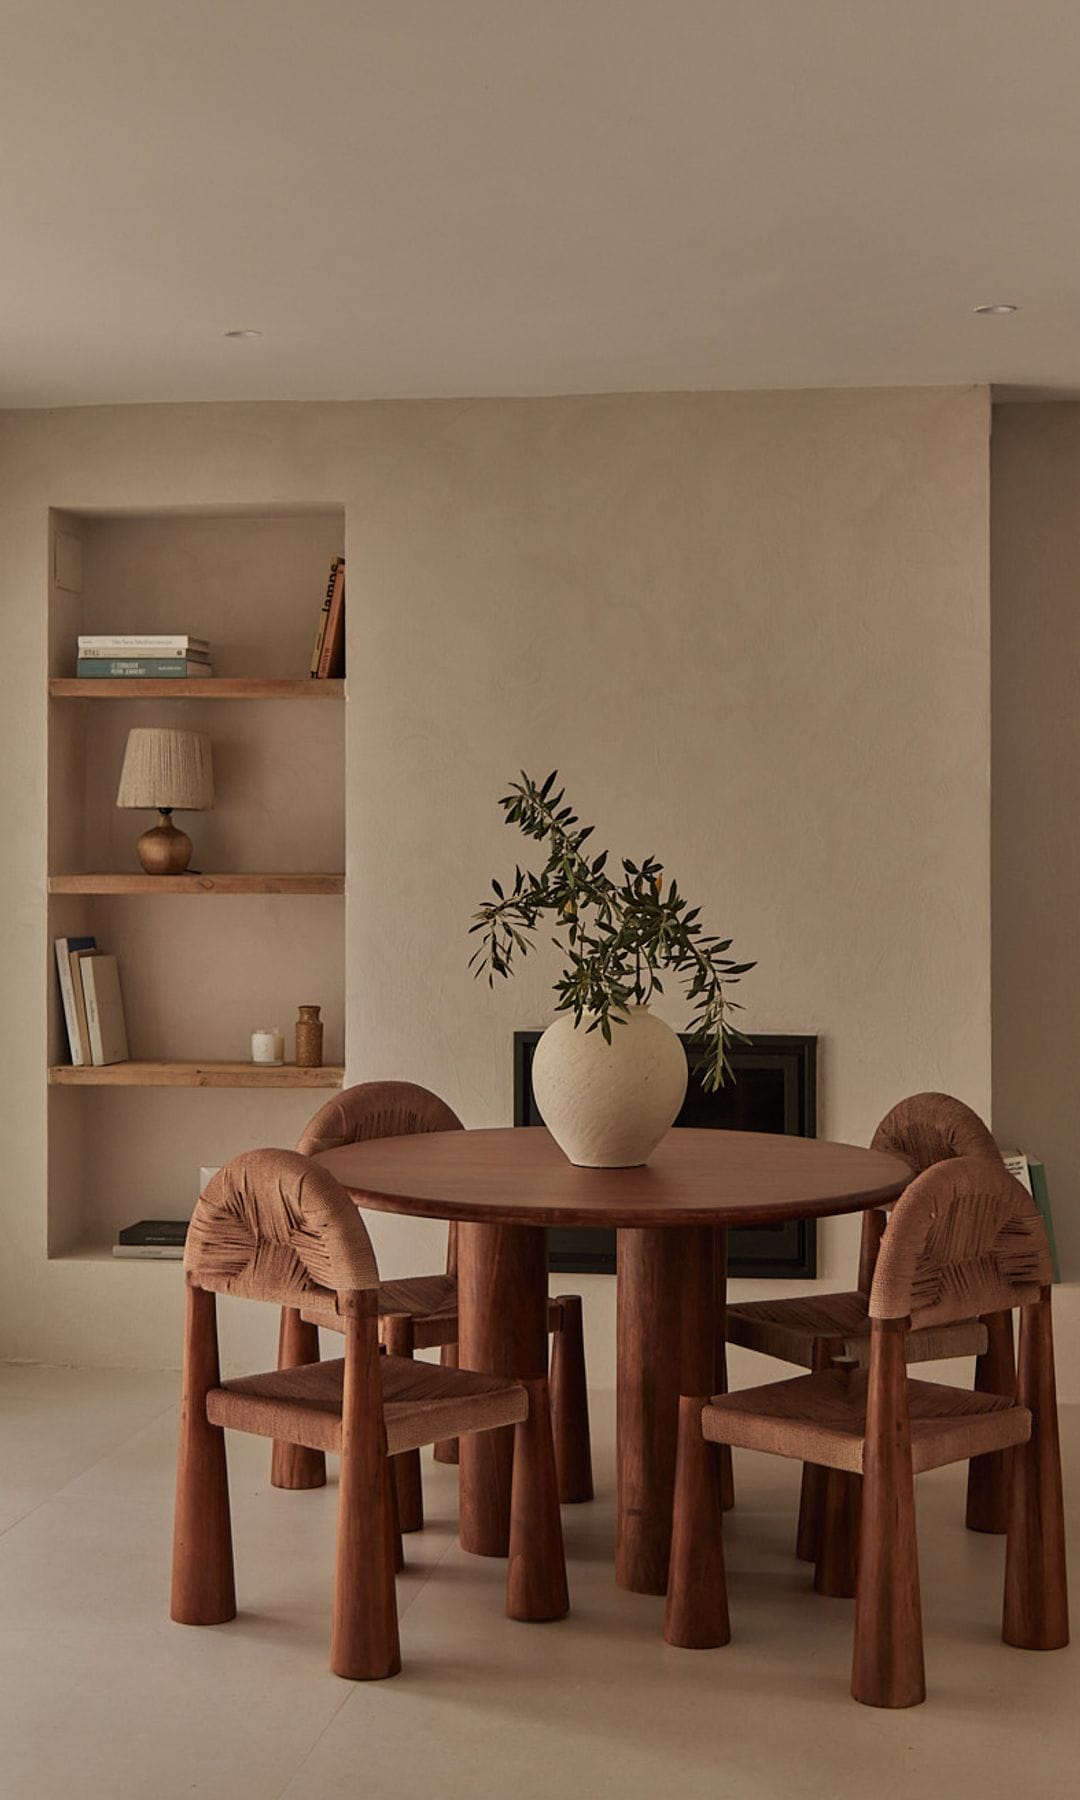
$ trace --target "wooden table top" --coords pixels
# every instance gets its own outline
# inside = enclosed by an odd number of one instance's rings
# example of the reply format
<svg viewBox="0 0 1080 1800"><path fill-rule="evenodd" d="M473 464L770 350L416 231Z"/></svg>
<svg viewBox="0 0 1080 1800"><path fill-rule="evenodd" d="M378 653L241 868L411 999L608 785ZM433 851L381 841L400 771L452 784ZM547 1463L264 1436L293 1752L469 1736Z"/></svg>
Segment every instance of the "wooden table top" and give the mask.
<svg viewBox="0 0 1080 1800"><path fill-rule="evenodd" d="M544 1128L530 1127L424 1133L357 1143L321 1153L315 1160L331 1171L360 1204L378 1210L469 1222L572 1227L737 1226L858 1211L894 1200L911 1179L912 1169L899 1157L849 1145L782 1135L685 1128L670 1130L644 1166L628 1169L583 1169L571 1165Z"/></svg>

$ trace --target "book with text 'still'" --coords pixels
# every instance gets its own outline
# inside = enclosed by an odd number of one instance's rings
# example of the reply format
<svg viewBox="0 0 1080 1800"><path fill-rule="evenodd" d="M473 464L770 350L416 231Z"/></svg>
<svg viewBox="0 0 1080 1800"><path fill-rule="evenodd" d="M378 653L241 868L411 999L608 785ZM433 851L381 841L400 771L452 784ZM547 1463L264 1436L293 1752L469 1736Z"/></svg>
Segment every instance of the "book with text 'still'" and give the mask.
<svg viewBox="0 0 1080 1800"><path fill-rule="evenodd" d="M140 659L187 660L205 662L211 660L209 647L204 648L192 646L175 648L150 644L134 645L111 645L105 646L79 644L78 658L85 661Z"/></svg>
<svg viewBox="0 0 1080 1800"><path fill-rule="evenodd" d="M77 676L81 678L136 678L147 679L206 678L213 674L210 662L178 657L163 657L91 658L79 657L77 664Z"/></svg>

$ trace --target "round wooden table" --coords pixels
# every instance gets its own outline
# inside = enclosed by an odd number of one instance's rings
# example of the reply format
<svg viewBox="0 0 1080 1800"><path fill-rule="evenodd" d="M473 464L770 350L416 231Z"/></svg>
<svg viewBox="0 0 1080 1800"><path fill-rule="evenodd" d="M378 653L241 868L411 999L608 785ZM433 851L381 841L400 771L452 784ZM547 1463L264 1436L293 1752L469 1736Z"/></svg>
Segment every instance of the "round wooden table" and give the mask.
<svg viewBox="0 0 1080 1800"><path fill-rule="evenodd" d="M547 1368L547 1227L614 1227L617 1231L617 1581L636 1592L666 1591L679 1394L717 1391L718 1349L722 1346L726 1228L859 1211L895 1200L912 1176L901 1158L844 1144L788 1136L690 1128L670 1131L645 1166L629 1169L585 1169L572 1166L542 1127L428 1133L356 1143L317 1156L364 1208L458 1221L459 1353L461 1367L520 1377L541 1375ZM506 1555L509 1529L511 1433L490 1431L461 1439L461 1544L477 1554Z"/></svg>

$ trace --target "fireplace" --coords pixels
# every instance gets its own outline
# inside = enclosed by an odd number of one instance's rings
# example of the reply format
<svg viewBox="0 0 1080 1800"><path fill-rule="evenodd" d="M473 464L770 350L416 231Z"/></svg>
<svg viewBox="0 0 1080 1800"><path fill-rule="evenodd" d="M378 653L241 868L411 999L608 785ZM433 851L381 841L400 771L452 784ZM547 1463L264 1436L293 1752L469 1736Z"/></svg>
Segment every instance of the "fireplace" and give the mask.
<svg viewBox="0 0 1080 1800"><path fill-rule="evenodd" d="M686 1100L674 1126L774 1132L807 1137L816 1136L816 1036L759 1034L749 1043L733 1049L729 1058L736 1080L712 1095L701 1086L701 1055L683 1035L691 1072ZM810 1220L732 1230L729 1234L729 1275L764 1278L812 1278L816 1273L816 1225ZM598 1229L556 1229L549 1232L549 1262L553 1271L604 1273L615 1272L615 1232ZM515 1126L541 1125L532 1091L531 1062L540 1031L514 1033Z"/></svg>

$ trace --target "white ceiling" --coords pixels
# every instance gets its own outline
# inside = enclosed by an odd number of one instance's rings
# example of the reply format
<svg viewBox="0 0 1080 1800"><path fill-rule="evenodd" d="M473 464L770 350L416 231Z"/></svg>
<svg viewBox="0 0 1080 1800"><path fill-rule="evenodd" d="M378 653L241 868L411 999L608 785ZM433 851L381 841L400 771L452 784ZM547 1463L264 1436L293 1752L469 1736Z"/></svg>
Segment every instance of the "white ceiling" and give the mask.
<svg viewBox="0 0 1080 1800"><path fill-rule="evenodd" d="M0 41L0 406L32 406L225 398L340 398L993 382L1008 390L1080 394L1080 6L1073 0L302 0L4 0ZM1015 300L1014 317L976 318L974 304ZM255 342L224 339L237 326L263 330Z"/></svg>

